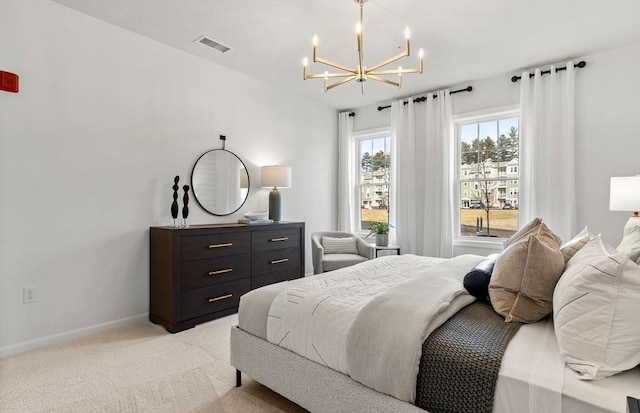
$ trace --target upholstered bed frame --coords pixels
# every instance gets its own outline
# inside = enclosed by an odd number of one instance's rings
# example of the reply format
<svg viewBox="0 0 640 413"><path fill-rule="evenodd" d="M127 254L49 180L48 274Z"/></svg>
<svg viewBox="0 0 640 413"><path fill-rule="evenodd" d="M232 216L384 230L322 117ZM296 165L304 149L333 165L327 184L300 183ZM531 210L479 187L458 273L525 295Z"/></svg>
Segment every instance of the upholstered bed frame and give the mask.
<svg viewBox="0 0 640 413"><path fill-rule="evenodd" d="M236 326L231 328L231 365L240 372L244 372L257 381L306 409L313 412L357 413L384 412L407 413L425 413L425 411L413 405L369 388L334 370L330 369L246 332ZM240 386L240 375L236 384Z"/></svg>

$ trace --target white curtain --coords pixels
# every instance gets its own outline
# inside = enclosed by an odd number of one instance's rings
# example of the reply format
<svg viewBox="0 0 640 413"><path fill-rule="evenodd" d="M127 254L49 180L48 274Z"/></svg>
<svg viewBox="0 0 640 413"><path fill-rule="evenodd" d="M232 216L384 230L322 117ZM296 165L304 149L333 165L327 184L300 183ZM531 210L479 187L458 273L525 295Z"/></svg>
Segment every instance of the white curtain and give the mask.
<svg viewBox="0 0 640 413"><path fill-rule="evenodd" d="M436 99L431 92L424 103L414 104L411 98L406 106L402 100L392 102L391 124L392 128L392 152L395 156L391 172L390 221L395 227L392 233L392 242L399 244L403 253L411 253L426 256L451 257L453 252L453 194L454 184L453 180L455 147L453 140L452 125L452 110L449 90L438 91Z"/></svg>
<svg viewBox="0 0 640 413"><path fill-rule="evenodd" d="M556 67L551 65L550 74L541 75L540 69L536 70L532 78L528 72L522 73L520 95L521 112L520 129L521 144L520 173L520 197L519 202L520 224L524 224L535 217L541 217L551 229L563 239L568 241L575 233L576 228L575 165L575 71L573 62L567 62L565 72L556 72Z"/></svg>
<svg viewBox="0 0 640 413"><path fill-rule="evenodd" d="M356 141L353 136L353 118L349 116L349 112L339 112L338 160L338 230L342 231L353 232L357 230L356 226L359 224L359 213L360 209L359 204L356 178L358 177L357 152Z"/></svg>

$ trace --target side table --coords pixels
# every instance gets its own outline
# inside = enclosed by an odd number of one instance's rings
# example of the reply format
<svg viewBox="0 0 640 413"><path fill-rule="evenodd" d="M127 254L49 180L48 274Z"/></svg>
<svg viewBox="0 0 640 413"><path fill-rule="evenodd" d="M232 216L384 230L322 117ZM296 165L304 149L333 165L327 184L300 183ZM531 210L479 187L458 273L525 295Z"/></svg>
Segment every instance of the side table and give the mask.
<svg viewBox="0 0 640 413"><path fill-rule="evenodd" d="M375 258L378 258L378 255L379 251L396 251L397 255L400 255L400 246L396 245L386 245L384 246L380 245L372 244L372 248L374 249L375 253Z"/></svg>

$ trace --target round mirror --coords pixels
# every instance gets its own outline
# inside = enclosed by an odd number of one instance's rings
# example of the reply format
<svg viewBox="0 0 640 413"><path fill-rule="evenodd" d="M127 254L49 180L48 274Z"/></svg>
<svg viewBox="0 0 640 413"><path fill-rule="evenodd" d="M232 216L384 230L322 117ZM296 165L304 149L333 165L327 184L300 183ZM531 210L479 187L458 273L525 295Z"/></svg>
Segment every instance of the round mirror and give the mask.
<svg viewBox="0 0 640 413"><path fill-rule="evenodd" d="M249 177L246 167L239 157L233 153L224 149L215 149L204 153L196 162L193 169L191 179L193 194L198 203L208 212L214 215L221 216L229 215L237 211L247 199L249 191Z"/></svg>

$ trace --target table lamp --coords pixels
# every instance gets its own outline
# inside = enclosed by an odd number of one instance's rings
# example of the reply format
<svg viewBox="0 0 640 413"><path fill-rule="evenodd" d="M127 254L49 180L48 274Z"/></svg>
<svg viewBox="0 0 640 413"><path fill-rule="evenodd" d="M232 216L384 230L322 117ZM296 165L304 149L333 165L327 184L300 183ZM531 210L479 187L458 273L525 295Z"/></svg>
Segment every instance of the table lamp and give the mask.
<svg viewBox="0 0 640 413"><path fill-rule="evenodd" d="M624 231L625 236L633 228L640 225L640 175L626 177L611 177L610 190L610 210L615 211L632 211L633 213L625 225Z"/></svg>
<svg viewBox="0 0 640 413"><path fill-rule="evenodd" d="M291 188L291 168L287 166L263 166L261 169L261 186L264 188L273 188L269 195L269 219L272 219L275 223L281 221L281 207L282 203L281 194L278 189L287 188Z"/></svg>

